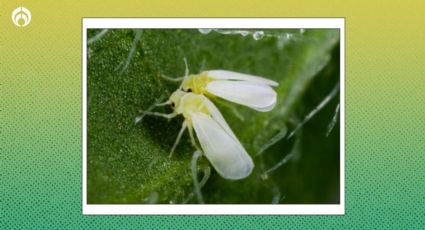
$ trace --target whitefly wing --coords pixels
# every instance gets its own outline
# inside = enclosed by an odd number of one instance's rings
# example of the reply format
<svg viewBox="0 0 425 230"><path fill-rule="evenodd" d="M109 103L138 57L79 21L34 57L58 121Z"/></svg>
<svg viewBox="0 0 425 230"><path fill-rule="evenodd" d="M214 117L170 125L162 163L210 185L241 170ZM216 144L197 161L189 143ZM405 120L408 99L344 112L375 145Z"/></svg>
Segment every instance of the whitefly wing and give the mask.
<svg viewBox="0 0 425 230"><path fill-rule="evenodd" d="M205 105L210 113L211 117L233 138L238 141L237 137L234 134L222 115L216 106L206 97L202 95L199 95L202 97L203 101L203 105Z"/></svg>
<svg viewBox="0 0 425 230"><path fill-rule="evenodd" d="M236 139L231 135L215 120L210 116L201 112L191 114L194 129L204 153L207 158L219 174L226 179L234 179L232 180L242 179L248 176L253 171L254 164L251 158L237 139Z"/></svg>
<svg viewBox="0 0 425 230"><path fill-rule="evenodd" d="M276 100L277 95L275 91L268 85L259 84L254 82L238 81L217 80L209 83L206 87L207 91L219 97L238 104L244 105L261 112L269 111L274 108L277 98Z"/></svg>
<svg viewBox="0 0 425 230"><path fill-rule="evenodd" d="M278 86L278 83L274 81L258 76L240 73L231 71L223 70L209 70L211 71L207 71L207 75L213 78L221 80L232 80L245 81L260 84L274 86Z"/></svg>

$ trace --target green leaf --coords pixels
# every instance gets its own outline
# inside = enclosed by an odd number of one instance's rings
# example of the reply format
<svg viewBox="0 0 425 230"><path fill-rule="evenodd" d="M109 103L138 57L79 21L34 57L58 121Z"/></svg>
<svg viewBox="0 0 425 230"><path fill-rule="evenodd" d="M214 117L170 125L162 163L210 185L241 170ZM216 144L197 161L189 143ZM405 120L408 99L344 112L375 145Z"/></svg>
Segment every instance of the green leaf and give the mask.
<svg viewBox="0 0 425 230"><path fill-rule="evenodd" d="M337 125L329 138L325 136L327 125L334 115L338 98L335 99L297 132L294 138L287 139L287 132L293 130L303 119L330 91L337 84L339 77L339 58L338 54L339 31L330 29L290 30L263 30L265 36L258 40L254 39L252 29L246 37L236 33L228 34L223 30L203 34L196 30L137 30L116 29L106 31L88 30L88 38L93 38L88 47L88 148L87 162L88 184L88 203L197 203L191 175L191 161L194 150L186 133L172 158L168 157L182 122L182 117L169 121L157 117L145 116L141 122L135 124L135 118L161 98L165 99L179 86L159 78L161 74L174 77L184 76L183 58L187 58L191 74L210 69L222 69L262 76L278 81L278 103L273 111L265 113L257 112L244 107L218 100L214 100L235 134L253 158L256 166L252 175L240 181L223 180L213 169L201 192L206 203L278 203L335 202L339 177L339 165L335 158L339 156L339 134ZM323 170L328 178L312 189L304 183L311 183L320 167L320 154L331 159L324 164L329 168ZM298 157L269 174L264 173L292 151L296 151ZM198 163L198 170L207 169L210 163L204 158ZM274 138L278 141L257 156L258 152ZM170 114L172 109L160 106L156 111ZM236 110L244 117L243 122L232 110ZM326 127L308 127L317 123ZM304 143L315 148L304 148Z"/></svg>

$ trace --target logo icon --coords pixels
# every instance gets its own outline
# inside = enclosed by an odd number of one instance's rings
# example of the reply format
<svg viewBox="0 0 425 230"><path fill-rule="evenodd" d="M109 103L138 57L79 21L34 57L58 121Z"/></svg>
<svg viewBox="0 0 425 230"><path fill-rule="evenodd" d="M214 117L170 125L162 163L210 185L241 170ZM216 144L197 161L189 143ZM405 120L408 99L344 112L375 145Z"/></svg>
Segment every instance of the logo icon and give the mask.
<svg viewBox="0 0 425 230"><path fill-rule="evenodd" d="M12 20L15 25L19 27L24 27L28 25L30 23L31 19L31 13L27 8L23 7L17 7L12 13Z"/></svg>

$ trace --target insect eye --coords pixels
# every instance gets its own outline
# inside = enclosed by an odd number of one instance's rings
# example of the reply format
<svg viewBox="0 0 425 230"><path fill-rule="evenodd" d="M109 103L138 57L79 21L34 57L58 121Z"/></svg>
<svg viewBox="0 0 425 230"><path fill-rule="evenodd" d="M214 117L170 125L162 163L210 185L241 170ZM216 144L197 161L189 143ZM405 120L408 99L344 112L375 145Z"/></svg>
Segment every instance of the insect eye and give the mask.
<svg viewBox="0 0 425 230"><path fill-rule="evenodd" d="M172 101L171 105L174 109L175 106L175 103L173 102Z"/></svg>
<svg viewBox="0 0 425 230"><path fill-rule="evenodd" d="M188 87L187 92L192 92L192 90L193 89L189 88Z"/></svg>

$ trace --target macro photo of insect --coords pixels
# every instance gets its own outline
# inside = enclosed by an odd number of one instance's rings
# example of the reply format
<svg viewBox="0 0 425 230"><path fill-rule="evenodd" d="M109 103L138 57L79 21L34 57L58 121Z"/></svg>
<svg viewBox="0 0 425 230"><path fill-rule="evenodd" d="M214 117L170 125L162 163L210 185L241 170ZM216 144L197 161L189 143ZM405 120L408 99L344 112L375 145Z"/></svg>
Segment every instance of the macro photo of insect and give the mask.
<svg viewBox="0 0 425 230"><path fill-rule="evenodd" d="M92 204L340 204L340 162L341 156L340 125L340 31L336 29L87 29L87 203Z"/></svg>

